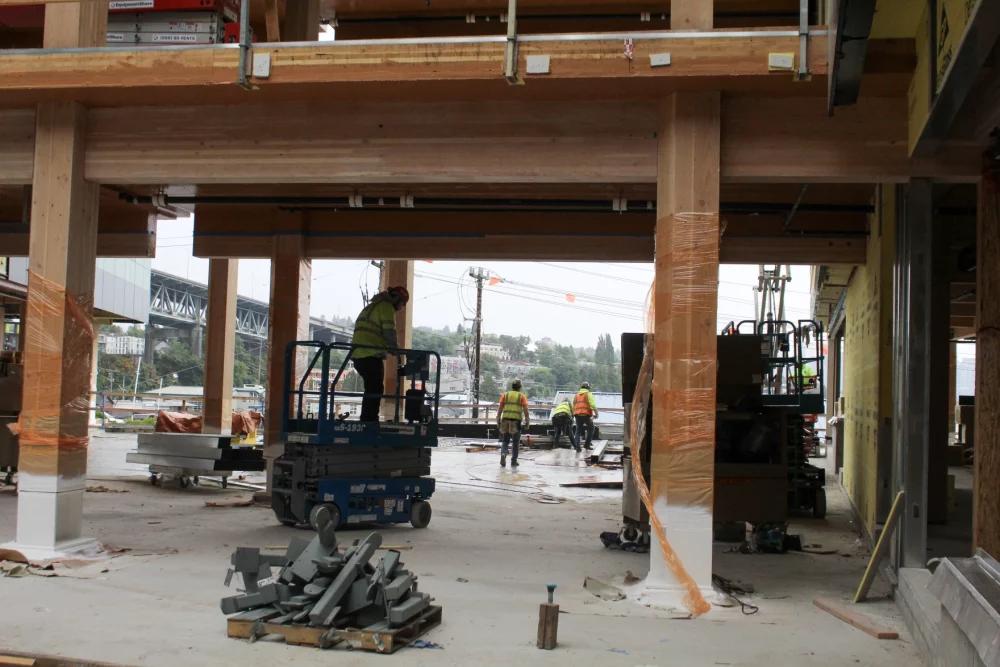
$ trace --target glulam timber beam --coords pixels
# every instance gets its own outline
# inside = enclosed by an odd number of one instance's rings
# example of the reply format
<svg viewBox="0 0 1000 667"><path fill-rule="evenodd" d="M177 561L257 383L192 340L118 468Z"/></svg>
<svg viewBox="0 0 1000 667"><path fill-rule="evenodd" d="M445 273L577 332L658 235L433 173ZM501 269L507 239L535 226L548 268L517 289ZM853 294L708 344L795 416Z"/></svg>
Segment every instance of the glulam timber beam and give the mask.
<svg viewBox="0 0 1000 667"><path fill-rule="evenodd" d="M268 183L379 184L404 183L569 183L654 184L656 177L655 102L633 101L572 102L342 103L229 107L94 108L87 136L86 177L105 184L159 185L165 183L228 184ZM973 153L909 160L906 145L906 100L894 98L870 98L829 118L821 98L726 97L722 104L721 178L723 183L903 183L915 176L959 181L979 178L979 156Z"/></svg>
<svg viewBox="0 0 1000 667"><path fill-rule="evenodd" d="M127 213L123 211L108 212L101 210L99 214L97 240L97 258L126 258L153 257L155 253L157 217L141 209ZM0 245L4 256L23 257L29 255L29 230L20 224L0 224Z"/></svg>
<svg viewBox="0 0 1000 667"><path fill-rule="evenodd" d="M379 257L390 259L430 259L584 261L653 261L655 216L652 212L645 214L536 212L494 212L305 210L290 212L273 207L200 205L196 208L193 254L200 257L269 258L276 238L284 229L283 221L300 220L306 259L360 259ZM753 234L744 223L740 235L723 234L720 253L722 263L776 263L864 264L866 243L864 235L816 234L808 237Z"/></svg>
<svg viewBox="0 0 1000 667"><path fill-rule="evenodd" d="M320 6L323 16L330 17L334 15L347 18L373 18L387 16L438 16L450 14L463 15L468 12L499 14L507 11L508 0L434 0L433 4L424 0L381 0L377 3L354 0L321 0ZM620 13L656 10L656 14L663 12L670 14L682 1L663 0L652 4L642 0L518 0L518 13L539 13L564 15L583 12L588 14L601 13ZM713 0L715 14L783 14L797 11L798 0Z"/></svg>
<svg viewBox="0 0 1000 667"><path fill-rule="evenodd" d="M550 56L550 71L542 75L525 75L528 83L558 79L656 78L739 77L789 77L788 73L768 71L768 53L798 52L798 33L792 30L763 28L734 31L705 31L608 34L570 40L551 35L524 37L519 43L519 71L525 72L528 56ZM337 41L318 44L256 44L253 53L271 56L270 77L252 79L258 88L354 82L370 82L503 80L504 36L420 40ZM84 49L48 52L27 50L0 54L0 93L29 90L39 93L104 88L144 88L220 86L238 87L239 45L229 44L208 47L143 50L127 48ZM826 75L826 32L818 31L809 38L810 70L816 77ZM670 52L671 64L665 67L651 67L651 54ZM633 39L633 58L624 57L624 38ZM254 95L246 95L247 102L252 103Z"/></svg>

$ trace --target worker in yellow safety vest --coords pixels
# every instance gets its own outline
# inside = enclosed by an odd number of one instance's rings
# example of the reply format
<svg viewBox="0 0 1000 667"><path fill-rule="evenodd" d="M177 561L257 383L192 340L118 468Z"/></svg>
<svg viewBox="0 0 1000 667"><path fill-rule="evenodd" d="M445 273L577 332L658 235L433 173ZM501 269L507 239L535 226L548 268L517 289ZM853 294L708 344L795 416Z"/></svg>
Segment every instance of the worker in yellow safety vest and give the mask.
<svg viewBox="0 0 1000 667"><path fill-rule="evenodd" d="M590 382L583 382L574 400L573 412L576 423L576 433L574 439L574 448L577 452L581 451L580 442L581 434L585 431L586 435L585 446L587 450L592 449L592 441L594 426L593 418L599 417L595 399L590 390Z"/></svg>
<svg viewBox="0 0 1000 667"><path fill-rule="evenodd" d="M554 446L558 447L561 435L566 434L572 445L573 439L571 424L573 420L572 406L569 399L565 398L553 411L551 419L554 430Z"/></svg>
<svg viewBox="0 0 1000 667"><path fill-rule="evenodd" d="M362 401L360 422L378 422L382 396L385 390L384 386L385 360L388 354L387 350L398 348L398 343L395 320L395 313L406 305L409 299L408 289L397 285L377 294L361 312L355 322L352 345L357 346L353 349L351 357L355 371L361 376L364 386L364 395Z"/></svg>
<svg viewBox="0 0 1000 667"><path fill-rule="evenodd" d="M523 423L523 428L527 429L530 425L530 417L528 408L527 397L521 390L522 385L519 379L515 378L512 383L512 390L504 393L500 399L497 419L502 442L501 447L501 466L505 467L509 444L513 442L512 458L511 463L512 467L518 466L519 441Z"/></svg>
<svg viewBox="0 0 1000 667"><path fill-rule="evenodd" d="M800 373L802 377L802 387L803 391L811 390L816 388L816 371L804 362L800 362L797 368L797 372L793 371L789 378L789 392L794 394L797 390L798 376Z"/></svg>

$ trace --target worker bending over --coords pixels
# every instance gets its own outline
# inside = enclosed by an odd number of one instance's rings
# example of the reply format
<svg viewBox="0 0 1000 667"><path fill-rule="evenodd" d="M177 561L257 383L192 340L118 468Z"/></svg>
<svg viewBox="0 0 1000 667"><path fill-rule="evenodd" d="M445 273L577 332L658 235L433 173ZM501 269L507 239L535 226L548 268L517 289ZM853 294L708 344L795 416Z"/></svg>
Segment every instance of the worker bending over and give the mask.
<svg viewBox="0 0 1000 667"><path fill-rule="evenodd" d="M554 410L552 416L552 424L554 428L554 446L558 446L561 435L565 434L569 439L571 444L573 444L573 438L571 425L573 420L572 406L569 399L565 398Z"/></svg>
<svg viewBox="0 0 1000 667"><path fill-rule="evenodd" d="M352 353L352 359L355 371L361 376L364 386L364 395L362 401L360 422L378 422L382 397L385 391L384 385L385 363L388 349L395 349L399 347L395 322L395 313L404 307L410 298L406 287L397 286L375 295L369 303L361 312L355 322L352 345L357 346Z"/></svg>
<svg viewBox="0 0 1000 667"><path fill-rule="evenodd" d="M512 383L512 390L504 393L500 399L498 413L498 424L502 440L501 451L501 466L505 467L509 444L513 440L513 449L511 463L512 467L518 466L519 440L522 427L522 417L524 429L530 427L530 419L526 395L520 391L522 386L521 381L515 377Z"/></svg>
<svg viewBox="0 0 1000 667"><path fill-rule="evenodd" d="M583 382L579 391L575 398L573 410L577 428L573 444L576 451L581 451L580 442L581 434L586 432L585 449L592 449L592 441L594 426L593 418L599 417L596 402L590 390L590 382Z"/></svg>

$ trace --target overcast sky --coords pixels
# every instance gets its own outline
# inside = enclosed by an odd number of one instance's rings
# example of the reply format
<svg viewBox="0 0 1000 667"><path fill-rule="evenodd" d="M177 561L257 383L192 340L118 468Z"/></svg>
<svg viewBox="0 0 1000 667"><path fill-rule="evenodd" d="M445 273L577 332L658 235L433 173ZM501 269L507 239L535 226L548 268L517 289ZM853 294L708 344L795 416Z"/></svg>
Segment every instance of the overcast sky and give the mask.
<svg viewBox="0 0 1000 667"><path fill-rule="evenodd" d="M414 324L455 329L457 324L474 316L476 292L468 273L471 266L482 267L504 282L487 287L483 295L484 333L530 336L533 341L546 337L574 346L595 347L600 334L610 333L616 342L623 331L643 331L645 306L653 271L652 264L561 263L417 261L415 265ZM311 315L356 317L363 305L361 291L365 286L372 295L377 291L378 270L365 261L314 260ZM153 268L200 282L207 282L208 260L191 257L192 219L160 222ZM752 319L754 310L752 287L757 285L758 266L722 265L720 275L719 302L719 328L731 320ZM239 294L265 301L269 300L270 266L269 260L241 260L239 268ZM787 319L808 318L810 306L808 267L794 267L786 295Z"/></svg>

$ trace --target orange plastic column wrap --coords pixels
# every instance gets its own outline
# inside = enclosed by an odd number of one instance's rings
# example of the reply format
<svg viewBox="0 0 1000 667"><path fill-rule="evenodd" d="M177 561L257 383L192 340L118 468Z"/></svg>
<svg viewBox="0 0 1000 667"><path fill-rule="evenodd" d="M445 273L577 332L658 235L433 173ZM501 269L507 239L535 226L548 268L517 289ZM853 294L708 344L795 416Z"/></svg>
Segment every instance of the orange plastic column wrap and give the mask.
<svg viewBox="0 0 1000 667"><path fill-rule="evenodd" d="M35 475L75 477L85 474L88 427L89 398L94 331L90 315L90 304L82 304L68 294L64 287L31 272L29 272L26 326L26 357L23 404L19 419L20 439L19 472Z"/></svg>

